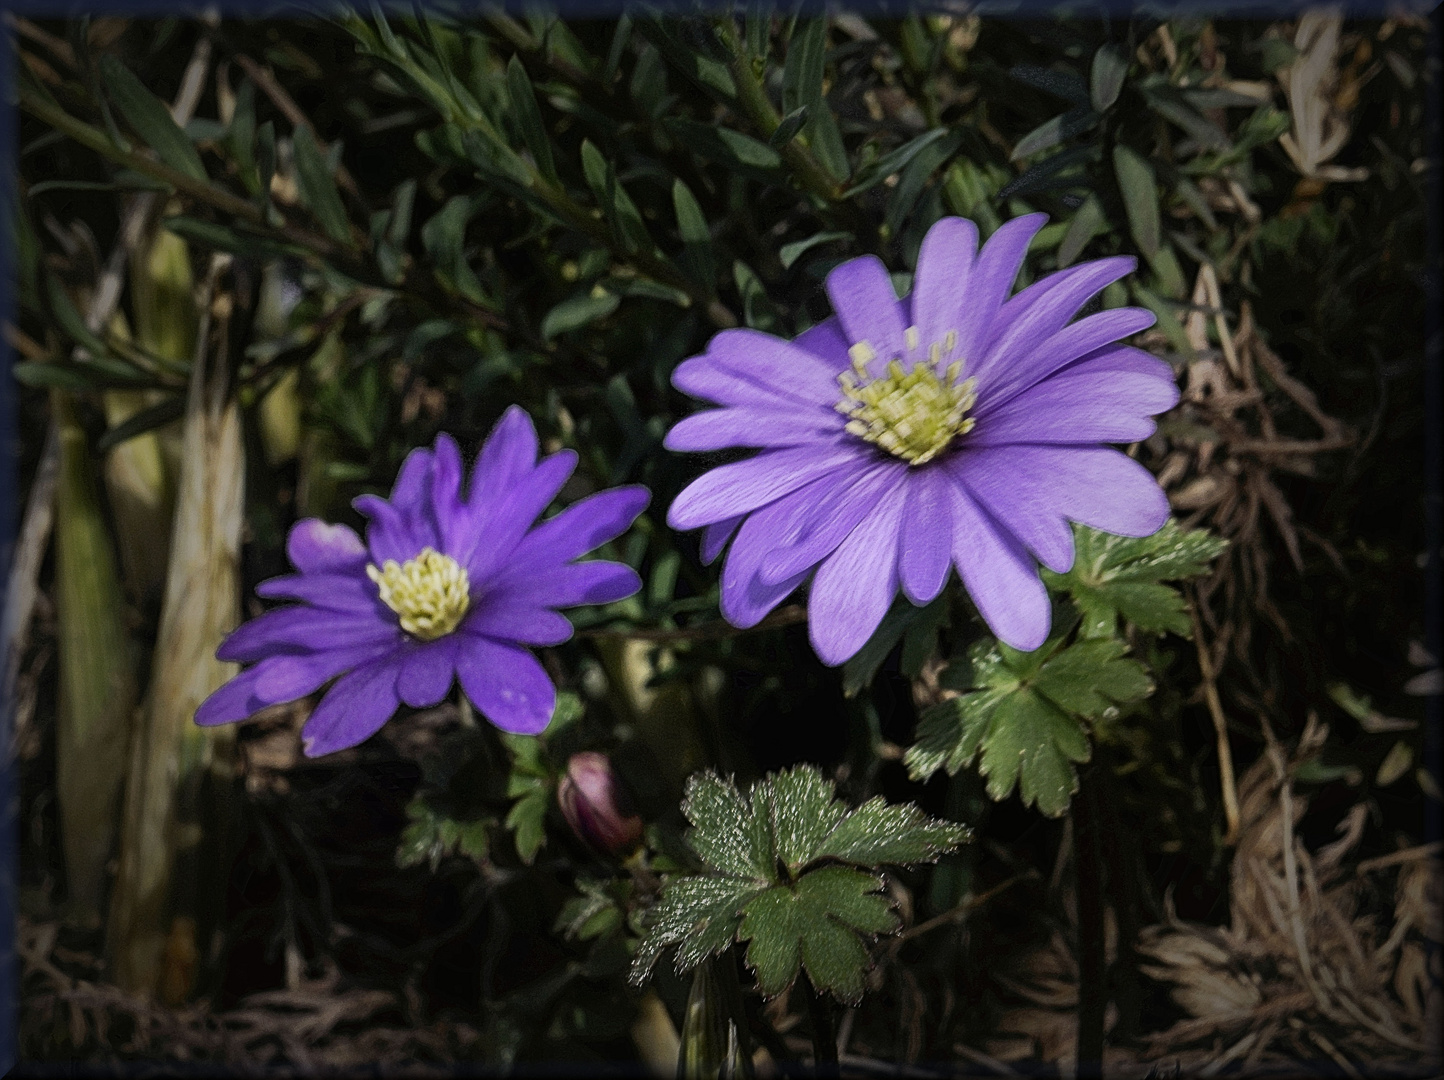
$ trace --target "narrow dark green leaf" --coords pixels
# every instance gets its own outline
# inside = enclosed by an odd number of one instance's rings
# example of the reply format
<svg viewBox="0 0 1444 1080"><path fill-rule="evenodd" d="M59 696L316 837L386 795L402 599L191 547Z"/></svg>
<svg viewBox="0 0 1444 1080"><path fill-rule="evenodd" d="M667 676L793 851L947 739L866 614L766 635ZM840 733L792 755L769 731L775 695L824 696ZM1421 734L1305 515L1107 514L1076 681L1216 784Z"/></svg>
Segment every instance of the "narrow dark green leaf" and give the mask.
<svg viewBox="0 0 1444 1080"><path fill-rule="evenodd" d="M850 198L869 189L902 169L915 156L926 147L949 134L946 128L936 128L910 140L861 170L850 187L842 193L841 198Z"/></svg>
<svg viewBox="0 0 1444 1080"><path fill-rule="evenodd" d="M1158 89L1145 90L1145 98L1153 111L1175 124L1189 135L1205 150L1228 151L1232 146L1226 134L1170 90Z"/></svg>
<svg viewBox="0 0 1444 1080"><path fill-rule="evenodd" d="M1090 75L1090 102L1094 111L1102 113L1112 106L1117 99L1124 83L1129 65L1129 59L1125 52L1117 46L1110 43L1100 47L1094 55Z"/></svg>
<svg viewBox="0 0 1444 1080"><path fill-rule="evenodd" d="M524 140L542 174L554 182L558 180L550 139L546 131L531 82L519 59L514 55L507 65L507 82L513 113L521 127Z"/></svg>
<svg viewBox="0 0 1444 1080"><path fill-rule="evenodd" d="M583 327L615 311L620 301L617 295L598 287L590 292L579 294L561 302L550 310L544 318L541 327L541 334L544 340L549 340L557 336Z"/></svg>
<svg viewBox="0 0 1444 1080"><path fill-rule="evenodd" d="M1073 263L1093 238L1107 231L1107 219L1101 204L1096 196L1090 194L1074 215L1060 244L1057 258L1059 270Z"/></svg>
<svg viewBox="0 0 1444 1080"><path fill-rule="evenodd" d="M1132 235L1141 252L1151 261L1158 252L1161 240L1161 231L1159 209L1159 195L1151 165L1132 149L1122 145L1114 147L1113 160L1115 174L1123 199Z"/></svg>
<svg viewBox="0 0 1444 1080"><path fill-rule="evenodd" d="M733 266L734 282L743 300L744 320L749 327L771 333L779 328L779 319L776 307L768 296L765 287L754 271L744 262L736 260Z"/></svg>
<svg viewBox="0 0 1444 1080"><path fill-rule="evenodd" d="M271 182L274 176L276 163L276 146L274 125L272 121L268 120L261 124L257 132L256 149L256 160L258 179L257 199L264 206L269 204Z"/></svg>
<svg viewBox="0 0 1444 1080"><path fill-rule="evenodd" d="M1094 142L1085 144L1061 151L1046 158L1031 167L1018 177L1001 187L995 198L999 201L1055 186L1054 178L1066 170L1097 158L1102 151ZM1080 186L1078 181L1070 179L1066 181L1059 179L1056 185Z"/></svg>
<svg viewBox="0 0 1444 1080"><path fill-rule="evenodd" d="M1080 106L1088 106L1090 102L1089 88L1077 73L1030 65L1018 65L1010 69L1009 73L1014 79Z"/></svg>
<svg viewBox="0 0 1444 1080"><path fill-rule="evenodd" d="M341 243L350 243L350 225L328 162L319 149L309 125L303 124L294 129L293 142L297 183L302 201L314 214L328 236Z"/></svg>
<svg viewBox="0 0 1444 1080"><path fill-rule="evenodd" d="M38 389L55 388L77 392L89 392L96 389L96 384L80 372L75 366L49 362L17 361L12 364L13 375L21 384Z"/></svg>
<svg viewBox="0 0 1444 1080"><path fill-rule="evenodd" d="M177 419L184 414L185 402L181 396L175 395L139 411L120 424L107 430L97 442L97 451L104 452L130 439L160 427Z"/></svg>
<svg viewBox="0 0 1444 1080"><path fill-rule="evenodd" d="M1086 106L1076 108L1046 121L1020 139L1009 158L1013 161L1018 161L1091 129L1098 123L1100 116L1092 109Z"/></svg>
<svg viewBox="0 0 1444 1080"><path fill-rule="evenodd" d="M714 288L715 276L711 234L704 214L691 191L679 177L674 181L672 194L674 211L678 224L679 234L684 246L683 261L691 276L710 291Z"/></svg>
<svg viewBox="0 0 1444 1080"><path fill-rule="evenodd" d="M768 139L768 144L774 148L780 149L788 143L801 131L809 116L809 107L804 105L784 116Z"/></svg>
<svg viewBox="0 0 1444 1080"><path fill-rule="evenodd" d="M164 163L197 180L206 181L207 177L203 164L192 142L175 122L168 107L145 87L141 82L114 54L106 53L100 57L99 69L107 94L130 126L160 158Z"/></svg>
<svg viewBox="0 0 1444 1080"><path fill-rule="evenodd" d="M844 232L822 232L802 240L783 245L778 251L779 259L785 269L790 269L802 255L815 246L839 240L852 240L851 234Z"/></svg>
<svg viewBox="0 0 1444 1080"><path fill-rule="evenodd" d="M163 227L179 236L213 249L256 258L271 258L302 253L302 248L282 243L270 237L183 215L177 215L162 220Z"/></svg>

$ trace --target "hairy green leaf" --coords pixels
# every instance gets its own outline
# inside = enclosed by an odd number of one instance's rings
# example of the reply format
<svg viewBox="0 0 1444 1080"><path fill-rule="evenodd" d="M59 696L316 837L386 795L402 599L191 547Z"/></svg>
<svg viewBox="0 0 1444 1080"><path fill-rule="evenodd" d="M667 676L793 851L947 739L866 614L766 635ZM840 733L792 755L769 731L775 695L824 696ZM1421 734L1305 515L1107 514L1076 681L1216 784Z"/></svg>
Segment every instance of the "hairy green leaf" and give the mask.
<svg viewBox="0 0 1444 1080"><path fill-rule="evenodd" d="M1194 577L1206 572L1214 559L1225 549L1227 542L1204 530L1182 530L1171 518L1157 533L1145 538L1122 537L1075 525L1075 563L1066 575L1043 570L1045 582L1052 588L1068 591L1083 617L1081 635L1091 638L1108 638L1115 634L1119 617L1150 633L1170 632L1189 637L1191 624L1180 592L1162 582Z"/></svg>

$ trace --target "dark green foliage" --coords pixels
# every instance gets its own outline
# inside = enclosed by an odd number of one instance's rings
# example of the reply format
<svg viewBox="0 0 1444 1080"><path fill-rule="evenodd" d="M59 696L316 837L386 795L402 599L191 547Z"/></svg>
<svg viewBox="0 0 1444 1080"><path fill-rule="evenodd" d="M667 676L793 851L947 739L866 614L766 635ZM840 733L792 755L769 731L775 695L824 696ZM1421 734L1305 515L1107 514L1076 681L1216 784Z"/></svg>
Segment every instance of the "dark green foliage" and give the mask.
<svg viewBox="0 0 1444 1080"><path fill-rule="evenodd" d="M876 867L931 861L969 838L966 827L930 819L911 806L889 806L879 796L852 810L836 797L833 785L815 767L805 766L767 777L744 796L733 784L709 773L696 776L689 782L682 809L693 826L686 838L706 872L670 877L633 961L632 980L643 981L664 950L676 946L675 967L683 973L738 941L747 941L746 960L755 971L760 991L770 997L785 991L804 967L813 985L851 1003L861 999L869 958L861 936L889 933L899 926L890 901L876 894L884 887Z"/></svg>

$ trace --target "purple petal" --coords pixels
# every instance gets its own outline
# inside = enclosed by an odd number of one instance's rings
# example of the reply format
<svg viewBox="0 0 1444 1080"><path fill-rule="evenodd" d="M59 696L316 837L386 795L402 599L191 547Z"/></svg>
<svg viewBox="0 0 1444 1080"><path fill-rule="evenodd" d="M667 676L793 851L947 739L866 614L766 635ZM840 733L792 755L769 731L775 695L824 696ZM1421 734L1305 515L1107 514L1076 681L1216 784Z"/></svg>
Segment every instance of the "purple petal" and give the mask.
<svg viewBox="0 0 1444 1080"><path fill-rule="evenodd" d="M290 606L270 611L244 624L228 636L216 651L217 659L246 662L259 660L278 652L300 651L315 652L338 647L393 641L399 643L405 638L397 622L380 618L371 613L327 611L305 606Z"/></svg>
<svg viewBox="0 0 1444 1080"><path fill-rule="evenodd" d="M981 356L993 333L995 318L1010 293L1032 238L1047 220L1046 214L1037 213L1016 218L1002 225L988 240L974 265L968 281L968 295L962 309L957 356L963 357L968 374Z"/></svg>
<svg viewBox="0 0 1444 1080"><path fill-rule="evenodd" d="M753 514L744 522L729 552L722 572L720 584L720 608L724 618L733 625L744 629L756 625L803 581L811 570L811 564L798 573L779 581L767 582L760 578L758 570L762 560L772 547L777 520L786 513L786 508L776 503Z"/></svg>
<svg viewBox="0 0 1444 1080"><path fill-rule="evenodd" d="M1163 525L1169 514L1168 500L1147 468L1117 450L1101 447L1017 446L983 453L1006 454L1014 460L1014 468L1031 479L1039 496L1064 517L1094 528L1124 536L1139 537L1152 535Z"/></svg>
<svg viewBox="0 0 1444 1080"><path fill-rule="evenodd" d="M914 604L923 605L933 600L941 591L947 580L951 565L952 549L951 510L947 488L949 483L945 475L934 469L917 469L907 477L907 501L902 521L899 551L899 578L903 591Z"/></svg>
<svg viewBox="0 0 1444 1080"><path fill-rule="evenodd" d="M712 469L694 481L678 495L668 512L668 524L674 529L685 530L719 522L764 506L832 470L863 458L868 449L865 443L850 436L805 446L766 451L753 458Z"/></svg>
<svg viewBox="0 0 1444 1080"><path fill-rule="evenodd" d="M1057 371L1102 348L1151 326L1156 317L1144 308L1119 308L1091 315L1068 326L1039 345L1032 353L1018 359L1007 368L995 370L988 381L979 386L976 411L979 416Z"/></svg>
<svg viewBox="0 0 1444 1080"><path fill-rule="evenodd" d="M267 599L289 599L303 601L318 607L333 610L353 610L359 612L373 612L379 617L384 615L385 610L379 599L377 587L367 577L353 573L309 573L271 578L256 585L256 594Z"/></svg>
<svg viewBox="0 0 1444 1080"><path fill-rule="evenodd" d="M403 516L411 517L425 514L430 495L433 452L425 448L417 448L410 451L404 460L393 487L389 501Z"/></svg>
<svg viewBox="0 0 1444 1080"><path fill-rule="evenodd" d="M842 664L859 650L877 628L898 590L897 557L902 512L905 502L905 488L901 484L877 504L872 512L819 567L810 592L808 616L810 639L819 658L829 666Z"/></svg>
<svg viewBox="0 0 1444 1080"><path fill-rule="evenodd" d="M341 677L325 695L302 729L303 752L309 757L316 757L359 744L379 730L395 713L399 705L396 689L399 661L393 657L381 662L360 667Z"/></svg>
<svg viewBox="0 0 1444 1080"><path fill-rule="evenodd" d="M378 496L369 494L356 497L351 504L355 509L370 519L367 530L367 542L374 562L380 566L390 559L402 563L415 558L426 547L440 549L440 539L429 514L418 512L408 513L392 503Z"/></svg>
<svg viewBox="0 0 1444 1080"><path fill-rule="evenodd" d="M440 552L451 554L455 547L463 542L463 535L470 525L470 519L459 495L463 468L459 448L450 434L440 433L436 440L431 478L430 507L440 542Z"/></svg>
<svg viewBox="0 0 1444 1080"><path fill-rule="evenodd" d="M909 469L899 461L880 461L846 478L831 476L822 478L807 489L806 497L793 504L791 513L775 528L771 543L772 551L763 561L760 576L765 583L781 581L815 565L834 551L873 510L887 493L905 481Z"/></svg>
<svg viewBox="0 0 1444 1080"><path fill-rule="evenodd" d="M492 504L515 486L535 466L538 450L538 441L534 425L529 415L514 404L508 408L485 440L472 474L467 500L470 506L480 508Z"/></svg>
<svg viewBox="0 0 1444 1080"><path fill-rule="evenodd" d="M1111 344L1092 351L1060 369L1051 378L1108 372L1114 372L1151 377L1173 386L1176 392L1176 376L1168 364L1140 349L1122 344Z"/></svg>
<svg viewBox="0 0 1444 1080"><path fill-rule="evenodd" d="M707 355L686 359L674 369L671 380L677 389L693 397L723 405L779 409L795 408L801 403L781 388L755 380L719 366Z"/></svg>
<svg viewBox="0 0 1444 1080"><path fill-rule="evenodd" d="M700 546L700 557L703 565L710 565L720 554L723 548L742 522L745 514L709 525L704 528Z"/></svg>
<svg viewBox="0 0 1444 1080"><path fill-rule="evenodd" d="M639 485L630 485L593 494L541 523L529 532L517 546L510 557L511 562L535 565L564 563L587 553L625 532L650 501L650 491Z"/></svg>
<svg viewBox="0 0 1444 1080"><path fill-rule="evenodd" d="M981 361L970 373L978 375L980 383L989 381L993 372L1006 370L1035 351L1038 345L1060 331L1090 297L1136 268L1136 259L1129 257L1114 257L1086 263L1045 277L1006 302L1000 310L995 324L993 337Z"/></svg>
<svg viewBox="0 0 1444 1080"><path fill-rule="evenodd" d="M953 482L947 488L951 506L953 560L968 592L988 626L1004 643L1025 652L1038 648L1047 637L1051 615L1047 592L1033 562L1019 543L984 512L959 484Z"/></svg>
<svg viewBox="0 0 1444 1080"><path fill-rule="evenodd" d="M457 635L450 634L429 642L417 643L402 653L396 686L400 699L408 705L417 708L427 708L435 705L445 698L452 684L459 649L465 647Z"/></svg>
<svg viewBox="0 0 1444 1080"><path fill-rule="evenodd" d="M1070 368L1028 389L988 415L968 437L970 447L994 446L1015 443L1053 443L1132 442L1148 438L1157 427L1150 417L1174 407L1179 397L1177 386L1154 375L1092 367Z"/></svg>
<svg viewBox="0 0 1444 1080"><path fill-rule="evenodd" d="M667 449L680 452L717 450L734 447L778 447L799 445L834 436L841 432L846 422L836 410L786 410L745 407L713 409L684 418L671 428L663 442ZM841 392L834 381L834 390L840 400Z"/></svg>
<svg viewBox="0 0 1444 1080"><path fill-rule="evenodd" d="M829 407L839 399L838 368L826 360L783 339L751 329L738 328L721 331L709 341L705 358L719 369L775 389L781 395L803 404L823 404ZM889 284L888 295L893 295Z"/></svg>
<svg viewBox="0 0 1444 1080"><path fill-rule="evenodd" d="M1050 495L1053 489L1041 463L1027 452L1035 448L1014 446L994 448L970 446L946 462L944 466L992 516L1028 547L1044 565L1058 573L1065 573L1072 567L1074 553L1072 533L1062 509Z"/></svg>
<svg viewBox="0 0 1444 1080"><path fill-rule="evenodd" d="M554 711L556 696L554 687L538 660L527 650L487 639L468 635L458 656L457 673L466 696L492 724L506 731L519 734L538 734L546 728Z"/></svg>
<svg viewBox="0 0 1444 1080"><path fill-rule="evenodd" d="M825 286L834 311L850 343L868 342L878 358L874 369L879 372L891 357L907 354L903 315L889 274L882 262L874 256L869 255L850 260L833 269L826 279Z"/></svg>
<svg viewBox="0 0 1444 1080"><path fill-rule="evenodd" d="M792 340L793 345L825 360L837 374L851 368L851 359L848 351L849 345L837 316L832 316L805 331Z"/></svg>
<svg viewBox="0 0 1444 1080"><path fill-rule="evenodd" d="M287 554L292 564L303 573L339 573L363 570L367 560L367 548L358 535L350 528L341 524L332 525L315 518L298 521L290 530L287 542Z"/></svg>
<svg viewBox="0 0 1444 1080"><path fill-rule="evenodd" d="M967 219L951 217L939 220L924 237L918 257L914 285L911 295L911 320L918 330L920 345L925 348L934 342L942 342L950 330L956 331L962 324L966 307L970 301L970 277L976 257L978 234L976 225Z"/></svg>
<svg viewBox="0 0 1444 1080"><path fill-rule="evenodd" d="M271 704L293 701L315 691L331 679L347 670L379 659L396 650L397 646L392 641L354 646L346 646L315 653L274 656L263 661L252 670L258 671L254 692L256 699Z"/></svg>
<svg viewBox="0 0 1444 1080"><path fill-rule="evenodd" d="M243 671L210 694L197 709L194 719L196 724L203 726L211 726L243 720L266 707L268 703L260 700L255 694L256 683L264 674L262 669L268 661Z"/></svg>
<svg viewBox="0 0 1444 1080"><path fill-rule="evenodd" d="M468 569L473 585L484 580L504 565L527 532L570 477L576 466L577 454L571 450L562 450L544 459L493 505L483 503L473 506L480 516L467 541L458 545L452 555Z"/></svg>
<svg viewBox="0 0 1444 1080"><path fill-rule="evenodd" d="M513 602L486 603L468 614L459 631L523 644L547 646L559 644L570 639L573 633L572 624L562 615L545 607L525 605Z"/></svg>
<svg viewBox="0 0 1444 1080"><path fill-rule="evenodd" d="M500 605L516 604L529 607L567 607L582 604L606 604L633 595L641 588L641 580L632 568L620 563L599 560L568 565L538 569L517 564L505 577L498 578L488 591L486 601Z"/></svg>

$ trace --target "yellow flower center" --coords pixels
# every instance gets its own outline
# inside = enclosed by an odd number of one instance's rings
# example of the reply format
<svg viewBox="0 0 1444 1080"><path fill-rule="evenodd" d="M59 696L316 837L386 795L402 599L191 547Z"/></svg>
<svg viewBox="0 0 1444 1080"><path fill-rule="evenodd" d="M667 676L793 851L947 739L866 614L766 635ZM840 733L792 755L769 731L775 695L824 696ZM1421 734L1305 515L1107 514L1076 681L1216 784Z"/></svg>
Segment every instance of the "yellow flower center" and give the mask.
<svg viewBox="0 0 1444 1080"><path fill-rule="evenodd" d="M425 546L417 557L402 564L387 559L381 569L368 563L367 574L378 587L380 599L398 615L400 626L408 633L424 641L437 639L453 631L467 612L469 605L469 580L466 572L456 560Z"/></svg>
<svg viewBox="0 0 1444 1080"><path fill-rule="evenodd" d="M976 421L966 415L976 401L976 378L956 382L963 368L961 359L950 364L941 378L937 372L943 357L955 349L958 336L951 330L943 341L930 344L926 359L915 359L911 370L905 371L900 358L890 359L884 376L870 379L868 367L877 354L866 340L849 347L854 369L837 376L844 396L834 408L850 418L845 430L916 466L928 462L947 449L953 439L972 430ZM916 351L919 343L917 329L909 326L906 339L910 354Z"/></svg>

